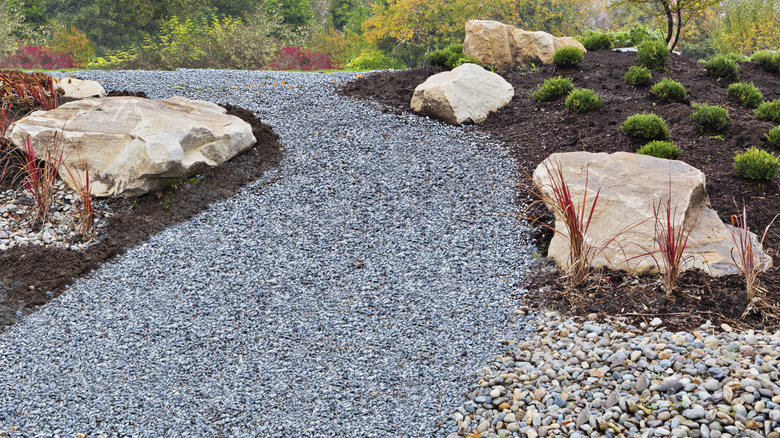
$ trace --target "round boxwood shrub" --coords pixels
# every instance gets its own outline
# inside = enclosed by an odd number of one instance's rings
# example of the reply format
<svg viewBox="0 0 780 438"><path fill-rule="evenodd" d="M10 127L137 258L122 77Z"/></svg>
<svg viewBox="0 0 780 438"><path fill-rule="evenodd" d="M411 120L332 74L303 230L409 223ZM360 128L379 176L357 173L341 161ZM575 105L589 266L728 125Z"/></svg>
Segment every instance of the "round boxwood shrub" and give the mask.
<svg viewBox="0 0 780 438"><path fill-rule="evenodd" d="M567 109L572 112L581 113L594 109L601 108L603 105L603 99L593 91L589 89L575 89L570 92L567 97L565 103Z"/></svg>
<svg viewBox="0 0 780 438"><path fill-rule="evenodd" d="M532 95L532 96L536 102L546 102L554 100L566 95L574 89L573 84L570 79L559 76L558 77L550 78L544 81Z"/></svg>
<svg viewBox="0 0 780 438"><path fill-rule="evenodd" d="M348 63L345 69L349 71L356 71L379 70L394 69L398 70L407 68L403 61L386 55L380 52L365 52L358 56Z"/></svg>
<svg viewBox="0 0 780 438"><path fill-rule="evenodd" d="M680 148L678 146L667 141L651 141L637 150L636 154L650 155L659 158L674 160L678 159L681 152Z"/></svg>
<svg viewBox="0 0 780 438"><path fill-rule="evenodd" d="M688 103L689 98L685 89L682 84L668 78L663 78L663 79L651 87L651 92L663 101L667 102L674 101L682 103Z"/></svg>
<svg viewBox="0 0 780 438"><path fill-rule="evenodd" d="M779 147L780 147L780 126L777 126L772 129L766 134L766 138L769 143L774 146Z"/></svg>
<svg viewBox="0 0 780 438"><path fill-rule="evenodd" d="M754 110L754 114L759 120L770 121L777 123L780 123L780 100L777 99L772 101L766 101L762 103Z"/></svg>
<svg viewBox="0 0 780 438"><path fill-rule="evenodd" d="M583 36L580 41L587 51L607 50L612 48L612 41L610 37L607 33L601 32L594 32L587 35Z"/></svg>
<svg viewBox="0 0 780 438"><path fill-rule="evenodd" d="M622 130L630 136L652 140L667 140L670 134L669 130L663 119L653 114L635 114L627 118L621 127Z"/></svg>
<svg viewBox="0 0 780 438"><path fill-rule="evenodd" d="M735 155L734 160L734 171L737 176L757 180L773 180L777 175L780 165L777 157L772 154L754 147L750 147L747 151Z"/></svg>
<svg viewBox="0 0 780 438"><path fill-rule="evenodd" d="M694 110L690 118L697 124L700 133L706 130L718 132L723 131L731 122L728 112L725 108L719 106L703 104L693 104Z"/></svg>
<svg viewBox="0 0 780 438"><path fill-rule="evenodd" d="M433 67L448 69L450 70L465 63L473 63L481 66L482 65L480 61L474 57L466 56L463 52L463 44L453 44L444 49L437 50L430 54L426 59L427 63Z"/></svg>
<svg viewBox="0 0 780 438"><path fill-rule="evenodd" d="M627 84L634 86L649 85L652 81L652 75L649 69L643 66L631 66L628 70L624 76L624 79Z"/></svg>
<svg viewBox="0 0 780 438"><path fill-rule="evenodd" d="M758 106L763 100L763 95L760 90L751 83L739 82L730 85L727 90L727 95L731 98L739 102L742 106L754 108Z"/></svg>
<svg viewBox="0 0 780 438"><path fill-rule="evenodd" d="M580 63L584 58L584 53L579 48L572 46L564 46L554 52L553 57L554 62L557 66L562 68L573 67Z"/></svg>
<svg viewBox="0 0 780 438"><path fill-rule="evenodd" d="M670 56L669 50L664 41L654 40L645 40L637 48L637 60L649 69L660 71L665 71L666 67L665 66Z"/></svg>
<svg viewBox="0 0 780 438"><path fill-rule="evenodd" d="M759 51L753 54L751 61L759 64L764 71L772 73L780 72L780 52Z"/></svg>
<svg viewBox="0 0 780 438"><path fill-rule="evenodd" d="M718 56L711 59L705 63L705 67L708 73L712 76L721 79L721 78L728 79L737 79L739 67L737 62L730 58L725 56Z"/></svg>

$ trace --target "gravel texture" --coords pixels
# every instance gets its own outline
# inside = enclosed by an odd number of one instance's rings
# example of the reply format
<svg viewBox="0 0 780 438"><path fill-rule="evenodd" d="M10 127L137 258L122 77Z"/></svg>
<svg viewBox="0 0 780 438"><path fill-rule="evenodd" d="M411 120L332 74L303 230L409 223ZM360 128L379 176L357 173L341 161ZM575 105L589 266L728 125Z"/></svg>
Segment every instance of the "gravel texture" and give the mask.
<svg viewBox="0 0 780 438"><path fill-rule="evenodd" d="M576 438L593 437L660 437L664 436L706 438L755 437L780 438L780 333L733 332L729 326L713 327L708 323L691 333L667 331L659 317L637 328L617 317L605 324L563 318L553 312L533 316L536 333L526 339L520 338L511 351L493 358L492 364L476 372L478 387L452 418L455 425L451 437L479 435L484 438L519 436L531 438L557 436Z"/></svg>
<svg viewBox="0 0 780 438"><path fill-rule="evenodd" d="M187 222L171 228L78 281L60 297L0 335L0 432L12 437L49 436L227 437L238 436L443 436L453 431L452 415L475 386L474 373L507 348L501 340L518 336L527 320L514 310L523 292L519 284L532 250L523 246L523 229L516 227L514 189L517 170L501 148L470 129L450 127L418 116L385 114L377 106L340 97L333 89L356 75L228 71L181 70L170 72L89 72L76 74L82 78L104 80L108 90L128 87L157 98L179 95L238 105L255 111L280 134L287 153L280 168Z"/></svg>

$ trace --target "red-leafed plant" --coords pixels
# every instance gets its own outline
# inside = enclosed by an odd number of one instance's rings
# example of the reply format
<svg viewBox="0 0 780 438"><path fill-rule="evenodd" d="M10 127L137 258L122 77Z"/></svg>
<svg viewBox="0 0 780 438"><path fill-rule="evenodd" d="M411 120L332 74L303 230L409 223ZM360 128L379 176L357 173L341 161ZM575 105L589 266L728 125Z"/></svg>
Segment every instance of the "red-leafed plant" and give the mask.
<svg viewBox="0 0 780 438"><path fill-rule="evenodd" d="M756 263L756 252L754 246L754 242L747 224L747 212L746 207L743 203L742 215L731 216L732 227L731 232L735 247L732 251L732 259L738 267L745 280L745 285L746 297L748 304L743 317L752 309L758 307L765 307L758 302L763 300L763 296L759 296L759 275L766 266L766 261ZM766 228L761 239L758 243L762 246L768 231L774 221L778 216L775 217ZM734 253L736 249L736 258Z"/></svg>
<svg viewBox="0 0 780 438"><path fill-rule="evenodd" d="M554 228L528 215L521 215L522 218L534 221L550 229L564 238L567 242L569 249L569 261L566 277L570 286L575 287L581 284L592 272L591 262L599 250L591 245L587 239L587 234L598 200L600 192L600 188L592 201L588 201L588 179L586 174L585 187L580 205L576 204L564 175L561 163L558 162L551 166L547 159L543 164L550 178L549 187L536 186L534 192L553 212L557 221L562 221L565 231Z"/></svg>
<svg viewBox="0 0 780 438"><path fill-rule="evenodd" d="M23 46L17 54L0 58L0 68L24 69L26 70L33 69L54 70L75 68L76 66L70 54L65 52L55 50L41 46Z"/></svg>
<svg viewBox="0 0 780 438"><path fill-rule="evenodd" d="M95 214L94 205L91 194L91 186L88 168L86 161L80 160L81 169L74 168L72 172L66 165L66 170L72 182L78 197L74 205L79 221L79 232L83 239L90 239L94 238L95 232Z"/></svg>
<svg viewBox="0 0 780 438"><path fill-rule="evenodd" d="M19 153L20 167L19 177L23 178L22 183L24 187L34 201L29 210L22 216L16 219L23 220L29 220L33 225L42 224L47 221L53 199L58 170L63 161L63 152L56 132L51 141L47 143L42 156L37 155L28 135L25 143L20 149Z"/></svg>
<svg viewBox="0 0 780 438"><path fill-rule="evenodd" d="M333 69L335 68L330 58L327 54L317 52L301 47L291 47L287 46L280 49L273 60L272 60L265 69L281 71L294 70L308 71Z"/></svg>
<svg viewBox="0 0 780 438"><path fill-rule="evenodd" d="M45 110L50 110L58 107L58 90L52 77L42 73L36 73L30 74L15 70L10 71L0 71L0 96L12 102L29 103L33 101L39 105Z"/></svg>
<svg viewBox="0 0 780 438"><path fill-rule="evenodd" d="M678 286L679 276L685 260L683 256L693 224L691 218L686 214L681 221L677 219L677 208L671 206L671 181L669 187L669 195L666 201L653 202L653 216L655 220L654 239L658 249L663 267L663 280L667 294L672 294Z"/></svg>

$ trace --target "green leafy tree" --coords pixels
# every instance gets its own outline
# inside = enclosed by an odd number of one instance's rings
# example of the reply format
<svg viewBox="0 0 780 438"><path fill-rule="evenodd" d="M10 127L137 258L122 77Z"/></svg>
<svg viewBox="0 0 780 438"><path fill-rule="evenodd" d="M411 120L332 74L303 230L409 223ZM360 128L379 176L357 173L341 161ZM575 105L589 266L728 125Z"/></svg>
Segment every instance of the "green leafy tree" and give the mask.
<svg viewBox="0 0 780 438"><path fill-rule="evenodd" d="M314 17L308 0L265 0L266 11L277 11L281 14L282 20L282 24L294 32L298 32L303 30L310 25Z"/></svg>
<svg viewBox="0 0 780 438"><path fill-rule="evenodd" d="M674 50L680 38L682 29L694 20L702 16L712 7L718 4L720 0L617 0L610 6L615 8L624 7L633 7L662 20L666 20L666 42L669 47L670 51Z"/></svg>

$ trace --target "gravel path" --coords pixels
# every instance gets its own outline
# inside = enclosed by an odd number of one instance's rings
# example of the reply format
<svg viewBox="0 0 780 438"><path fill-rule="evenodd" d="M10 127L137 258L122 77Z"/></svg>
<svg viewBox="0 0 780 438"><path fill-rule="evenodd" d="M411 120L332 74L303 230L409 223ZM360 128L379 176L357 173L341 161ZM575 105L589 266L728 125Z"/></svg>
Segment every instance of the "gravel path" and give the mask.
<svg viewBox="0 0 780 438"><path fill-rule="evenodd" d="M106 88L130 87L156 98L182 95L241 106L254 110L281 135L287 154L280 168L185 223L169 229L74 284L66 293L0 336L0 436L136 436L140 437L203 436L443 436L453 428L452 415L476 385L474 372L490 363L490 358L505 351L504 337L516 339L526 320L513 312L522 292L520 281L530 252L522 243L523 230L515 227L513 182L517 171L501 149L469 129L449 127L418 116L385 114L373 105L340 97L333 89L356 75L181 70L173 72L87 72L80 77L116 81Z"/></svg>

